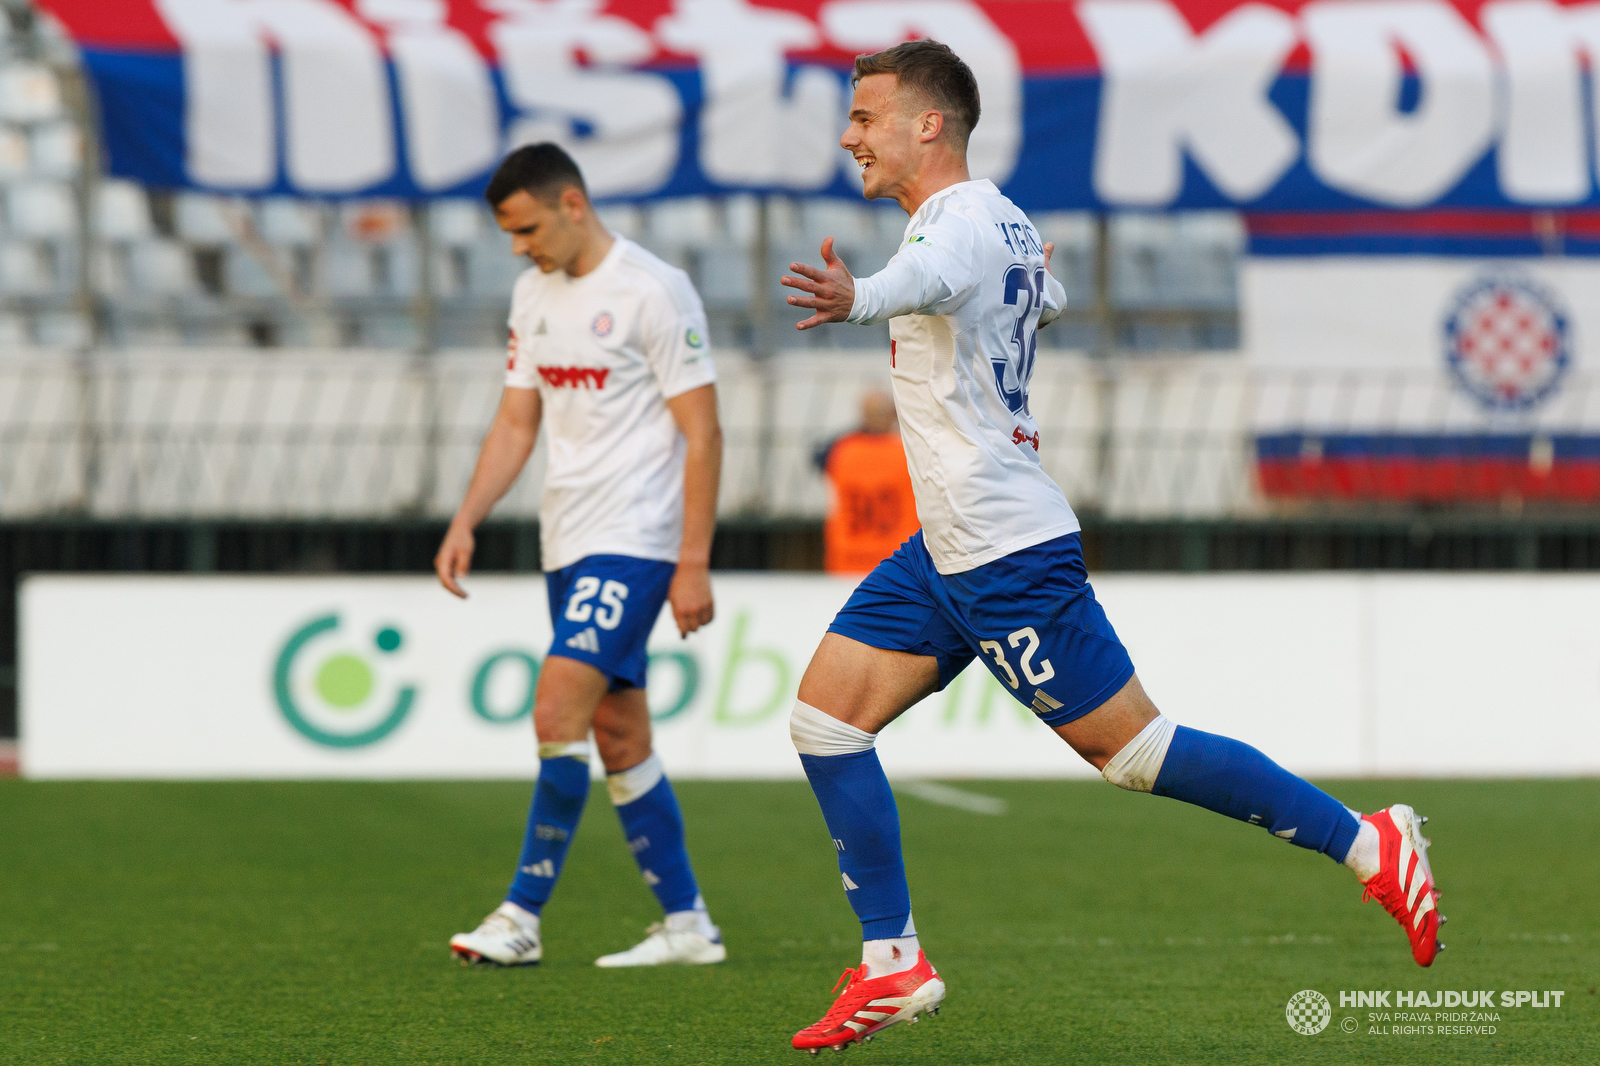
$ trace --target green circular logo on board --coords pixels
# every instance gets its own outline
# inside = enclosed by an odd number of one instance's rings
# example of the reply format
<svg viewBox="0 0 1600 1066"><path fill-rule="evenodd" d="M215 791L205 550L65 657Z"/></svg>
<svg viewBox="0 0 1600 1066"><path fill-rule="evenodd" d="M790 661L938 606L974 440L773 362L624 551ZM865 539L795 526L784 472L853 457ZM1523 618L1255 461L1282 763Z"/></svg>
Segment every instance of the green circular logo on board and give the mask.
<svg viewBox="0 0 1600 1066"><path fill-rule="evenodd" d="M275 661L272 679L273 692L280 712L294 729L314 743L337 748L353 748L374 744L391 734L408 715L416 699L416 686L400 686L389 709L375 714L367 706L379 686L373 664L364 656L346 648L328 655L313 667L309 688L317 706L302 706L295 693L294 674L302 655L312 654L311 647L318 638L338 632L340 621L338 614L327 614L311 620L290 635ZM400 650L404 639L398 628L384 627L373 638L373 647L384 656ZM347 729L341 727L341 720L354 720L356 724Z"/></svg>

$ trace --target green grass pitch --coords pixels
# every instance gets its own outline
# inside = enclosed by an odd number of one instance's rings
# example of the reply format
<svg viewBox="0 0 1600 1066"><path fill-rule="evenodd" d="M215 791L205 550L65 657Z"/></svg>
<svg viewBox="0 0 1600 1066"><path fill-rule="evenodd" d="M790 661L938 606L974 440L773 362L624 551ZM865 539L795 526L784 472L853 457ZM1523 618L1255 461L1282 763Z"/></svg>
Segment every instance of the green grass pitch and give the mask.
<svg viewBox="0 0 1600 1066"><path fill-rule="evenodd" d="M598 971L592 958L631 945L656 915L601 788L595 792L545 922L545 963L526 969L463 968L448 957L447 937L471 926L501 898L521 835L529 788L525 783L274 784L0 783L0 1062L66 1064L801 1063L787 1039L827 1008L832 980L858 957L858 941L820 816L805 784L680 783L700 882L731 948L726 965L696 969ZM1399 927L1334 863L1198 809L1093 783L971 782L960 787L1007 800L1009 812L993 817L899 798L918 927L950 989L944 1013L844 1053L870 1063L1598 1063L1600 1055L1600 782L1341 782L1332 791L1364 810L1401 800L1430 815L1449 949L1430 971L1414 967ZM1369 1034L1364 1011L1338 1007L1338 990L1476 990L1564 990L1560 1008L1500 1009L1495 1035L1413 1036ZM1286 1025L1285 1003L1304 988L1334 999L1333 1025L1304 1037Z"/></svg>

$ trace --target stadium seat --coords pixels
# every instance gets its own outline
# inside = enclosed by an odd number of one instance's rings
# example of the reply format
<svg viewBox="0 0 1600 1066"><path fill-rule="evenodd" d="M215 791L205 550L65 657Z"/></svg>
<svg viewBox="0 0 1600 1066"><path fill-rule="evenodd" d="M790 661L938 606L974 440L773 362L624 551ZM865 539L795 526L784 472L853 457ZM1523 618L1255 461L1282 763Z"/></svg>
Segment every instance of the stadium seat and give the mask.
<svg viewBox="0 0 1600 1066"><path fill-rule="evenodd" d="M227 295L254 298L269 298L282 297L286 295L277 277L255 254L243 247L235 246L227 249L224 270L224 290Z"/></svg>
<svg viewBox="0 0 1600 1066"><path fill-rule="evenodd" d="M471 245L485 228L487 209L475 201L461 199L440 200L430 206L428 213L432 239L435 245L442 248L463 248Z"/></svg>
<svg viewBox="0 0 1600 1066"><path fill-rule="evenodd" d="M746 194L727 197L720 202L721 228L725 242L745 248L752 246L755 242L759 227L759 203L755 196ZM769 233L771 222L771 214L769 210Z"/></svg>
<svg viewBox="0 0 1600 1066"><path fill-rule="evenodd" d="M721 227L715 209L709 199L697 197L658 201L645 209L645 224L642 236L644 244L670 260L683 249L703 247L715 240Z"/></svg>
<svg viewBox="0 0 1600 1066"><path fill-rule="evenodd" d="M1066 288L1069 306L1090 306L1094 300L1095 270L1095 228L1093 216L1082 212L1053 212L1037 214L1033 219L1043 242L1055 244L1051 264L1052 273Z"/></svg>
<svg viewBox="0 0 1600 1066"><path fill-rule="evenodd" d="M82 166L83 148L81 133L72 122L59 121L33 127L30 136L34 172L41 176L65 180L75 178Z"/></svg>
<svg viewBox="0 0 1600 1066"><path fill-rule="evenodd" d="M204 194L186 192L177 194L174 203L174 217L177 236L190 244L201 246L218 246L232 244L236 239L235 230L224 214L226 202L223 198Z"/></svg>
<svg viewBox="0 0 1600 1066"><path fill-rule="evenodd" d="M327 295L337 298L364 297L372 295L374 291L373 267L370 247L349 240L341 235L327 242L321 257L320 287Z"/></svg>
<svg viewBox="0 0 1600 1066"><path fill-rule="evenodd" d="M1169 294L1162 286L1170 277L1163 260L1173 245L1172 223L1166 217L1142 214L1124 214L1112 217L1109 228L1111 247L1111 283L1113 299L1119 304L1130 307L1153 307L1168 302Z"/></svg>
<svg viewBox="0 0 1600 1066"><path fill-rule="evenodd" d="M0 119L18 122L41 122L56 118L62 111L62 101L59 83L55 75L45 64L24 62L0 66Z"/></svg>
<svg viewBox="0 0 1600 1066"><path fill-rule="evenodd" d="M142 187L130 181L107 180L100 185L96 192L93 222L96 235L104 240L119 241L133 241L150 237L152 230L149 203Z"/></svg>
<svg viewBox="0 0 1600 1066"><path fill-rule="evenodd" d="M402 239L392 241L373 250L372 260L374 289L380 295L392 297L410 297L416 294L420 272L419 253L417 243L413 237L408 234Z"/></svg>
<svg viewBox="0 0 1600 1066"><path fill-rule="evenodd" d="M86 346L91 342L92 333L87 319L79 313L55 312L38 315L35 324L36 343L48 347L78 348Z"/></svg>
<svg viewBox="0 0 1600 1066"><path fill-rule="evenodd" d="M474 297L489 302L508 302L515 280L530 265L526 259L515 256L511 253L509 238L501 233L485 233L467 249L467 289Z"/></svg>
<svg viewBox="0 0 1600 1066"><path fill-rule="evenodd" d="M0 348L13 348L24 347L32 343L27 319L23 316L16 314L0 314Z"/></svg>
<svg viewBox="0 0 1600 1066"><path fill-rule="evenodd" d="M32 242L7 240L0 244L0 290L8 294L35 295L51 291L53 280L41 246Z"/></svg>
<svg viewBox="0 0 1600 1066"><path fill-rule="evenodd" d="M290 198L273 197L265 199L259 204L256 221L257 232L267 244L296 247L316 245L320 241L323 227L319 211L315 206Z"/></svg>
<svg viewBox="0 0 1600 1066"><path fill-rule="evenodd" d="M597 212L603 224L613 231L633 240L638 240L643 232L644 226L644 218L642 210L635 205L618 204L599 207Z"/></svg>
<svg viewBox="0 0 1600 1066"><path fill-rule="evenodd" d="M730 242L702 250L697 258L696 282L701 297L708 308L731 308L742 307L748 303L751 295L752 263L749 249Z"/></svg>
<svg viewBox="0 0 1600 1066"><path fill-rule="evenodd" d="M1237 215L1227 212L1204 212L1177 216L1174 226L1173 268L1184 302L1200 306L1224 307L1233 305L1236 299L1238 260L1243 253L1245 240L1242 224Z"/></svg>
<svg viewBox="0 0 1600 1066"><path fill-rule="evenodd" d="M801 202L799 240L812 248L814 256L824 238L833 236L837 244L855 247L876 243L876 227L868 209L857 203L835 199L814 199Z"/></svg>
<svg viewBox="0 0 1600 1066"><path fill-rule="evenodd" d="M128 250L129 280L133 290L142 294L157 296L186 296L198 293L198 285L191 253L179 243L165 238L151 238L131 243Z"/></svg>
<svg viewBox="0 0 1600 1066"><path fill-rule="evenodd" d="M77 231L77 208L71 186L62 183L43 181L31 181L10 187L7 193L7 219L9 231L14 235L40 238L73 238Z"/></svg>
<svg viewBox="0 0 1600 1066"><path fill-rule="evenodd" d="M120 297L125 295L130 287L127 250L124 246L110 246L102 244L94 246L91 257L91 285L96 293L104 297Z"/></svg>
<svg viewBox="0 0 1600 1066"><path fill-rule="evenodd" d="M10 182L27 176L30 168L30 151L29 140L21 129L10 125L0 125L0 182Z"/></svg>

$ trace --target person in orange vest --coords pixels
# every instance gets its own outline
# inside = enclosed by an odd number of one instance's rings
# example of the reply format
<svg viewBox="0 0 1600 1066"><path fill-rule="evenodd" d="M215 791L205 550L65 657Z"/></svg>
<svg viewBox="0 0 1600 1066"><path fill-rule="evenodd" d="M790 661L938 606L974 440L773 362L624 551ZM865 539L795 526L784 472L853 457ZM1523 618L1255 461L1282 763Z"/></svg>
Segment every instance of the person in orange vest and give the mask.
<svg viewBox="0 0 1600 1066"><path fill-rule="evenodd" d="M829 510L824 529L825 568L830 574L866 574L907 540L920 526L892 395L876 388L863 395L860 429L839 437L819 451L817 460L829 484Z"/></svg>

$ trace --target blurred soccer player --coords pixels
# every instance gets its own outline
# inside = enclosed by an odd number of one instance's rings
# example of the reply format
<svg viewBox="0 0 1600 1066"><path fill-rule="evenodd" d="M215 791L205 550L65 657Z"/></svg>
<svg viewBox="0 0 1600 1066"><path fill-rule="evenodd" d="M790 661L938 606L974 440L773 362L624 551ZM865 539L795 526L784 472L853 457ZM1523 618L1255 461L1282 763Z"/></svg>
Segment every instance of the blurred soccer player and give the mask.
<svg viewBox="0 0 1600 1066"><path fill-rule="evenodd" d="M714 617L708 566L721 461L721 436L703 306L686 275L603 226L592 208L576 163L558 146L543 143L511 152L488 183L486 196L516 253L534 261L513 289L508 362L501 405L483 443L472 481L434 561L439 580L458 597L474 551L474 530L522 471L542 423L548 431L549 457L541 510L542 554L555 639L538 675L534 715L541 763L522 850L506 900L473 931L452 937L452 951L463 959L521 966L541 959L540 914L557 881L590 788L588 733L592 730L627 843L666 916L638 946L597 960L604 967L721 962L726 951L699 892L685 846L682 814L652 746L646 692L646 640L666 600L684 636Z"/></svg>
<svg viewBox="0 0 1600 1066"><path fill-rule="evenodd" d="M891 376L922 530L864 580L830 626L803 677L791 721L793 738L833 839L843 886L863 928L863 963L842 977L846 987L822 1020L795 1035L796 1048L838 1047L940 1007L946 988L919 946L902 859L897 808L874 749L876 734L915 702L947 685L977 654L1001 683L1115 785L1190 802L1267 829L1276 836L1348 865L1406 930L1417 963L1432 964L1440 918L1419 817L1403 804L1363 817L1241 742L1176 725L1160 714L1142 690L1126 652L1086 580L1076 516L1038 460L1039 431L1027 403L1038 328L1059 315L1065 292L1048 272L1050 252L1027 218L988 181L969 179L965 144L979 114L977 85L969 69L943 44L919 40L856 60L850 126L840 141L861 166L867 198L895 198L911 217L901 249L878 275L856 281L825 240L822 269L792 264L789 303L815 311L801 330L832 322L891 323Z"/></svg>

